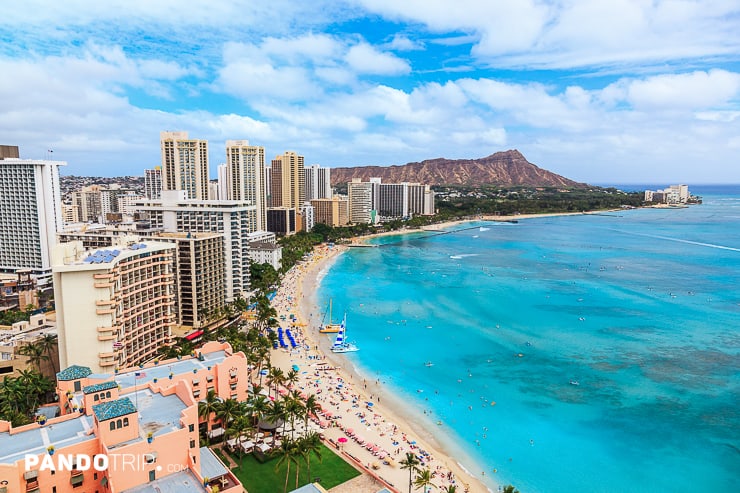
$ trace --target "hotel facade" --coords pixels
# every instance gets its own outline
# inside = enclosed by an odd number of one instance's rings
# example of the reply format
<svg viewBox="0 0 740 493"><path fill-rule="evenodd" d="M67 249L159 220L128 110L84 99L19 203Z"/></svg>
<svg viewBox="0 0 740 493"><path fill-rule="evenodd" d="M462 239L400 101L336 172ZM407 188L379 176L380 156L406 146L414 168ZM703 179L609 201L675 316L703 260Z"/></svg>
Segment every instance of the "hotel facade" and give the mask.
<svg viewBox="0 0 740 493"><path fill-rule="evenodd" d="M51 272L51 251L56 241L56 232L62 229L63 223L59 177L59 166L64 166L67 162L42 160L30 160L15 158L2 158L0 162L0 272L12 273L26 269L31 270L33 275L48 278ZM3 146L15 149L16 153L4 153L8 155L17 155L17 146Z"/></svg>
<svg viewBox="0 0 740 493"><path fill-rule="evenodd" d="M170 340L171 326L175 325L174 244L152 242L123 245L104 250L86 251L79 241L59 245L55 248L53 269L60 366L65 367L75 364L88 367L97 373L142 363L155 357L158 348Z"/></svg>
<svg viewBox="0 0 740 493"><path fill-rule="evenodd" d="M223 428L206 424L198 415L198 400L212 390L223 399L246 400L248 393L247 361L243 352L234 353L227 343L208 342L197 356L170 360L116 373L93 373L89 367L73 365L57 373L57 393L62 416L12 429L10 422L0 421L0 492L40 493L45 492L68 493L80 491L122 493L161 492L210 492L241 493L243 488L239 481L209 449L199 445L199 429L208 426L214 435ZM96 463L107 467L85 467L78 457L105 457ZM62 459L71 457L73 462L62 468ZM49 461L59 470L53 471L43 465Z"/></svg>

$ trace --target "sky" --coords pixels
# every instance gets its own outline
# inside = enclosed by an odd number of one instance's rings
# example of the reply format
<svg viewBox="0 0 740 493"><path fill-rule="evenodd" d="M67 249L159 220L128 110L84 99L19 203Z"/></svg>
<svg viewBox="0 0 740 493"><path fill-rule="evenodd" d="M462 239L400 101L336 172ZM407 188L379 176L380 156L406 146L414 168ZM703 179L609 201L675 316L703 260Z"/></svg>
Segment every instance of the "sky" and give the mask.
<svg viewBox="0 0 740 493"><path fill-rule="evenodd" d="M0 9L0 144L20 146L21 157L67 160L63 174L93 176L139 175L160 163L159 132L188 131L191 138L208 139L211 176L225 159L225 140L240 139L265 147L267 161L289 149L305 156L305 163L325 166L392 165L442 157L452 159L476 158L516 148L532 163L578 181L603 184L652 183L740 183L740 3L736 0L301 0L64 0L5 1Z"/></svg>

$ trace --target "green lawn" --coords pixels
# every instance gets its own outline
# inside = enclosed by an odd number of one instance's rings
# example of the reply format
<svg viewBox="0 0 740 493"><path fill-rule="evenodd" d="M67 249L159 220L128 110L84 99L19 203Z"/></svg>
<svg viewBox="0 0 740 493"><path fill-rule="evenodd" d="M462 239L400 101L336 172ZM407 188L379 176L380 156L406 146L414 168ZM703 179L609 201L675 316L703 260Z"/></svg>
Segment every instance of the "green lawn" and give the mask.
<svg viewBox="0 0 740 493"><path fill-rule="evenodd" d="M251 454L245 456L240 460L237 454L230 455L239 466L232 471L238 478L249 493L278 493L283 491L286 477L286 464L275 470L279 458L274 458L261 465ZM315 454L311 459L311 479L320 477L320 484L327 490L360 475L357 470L325 446L321 444L321 462ZM300 462L298 487L313 481L309 481L305 461ZM290 478L288 482L288 491L296 490L295 479L295 464L290 469Z"/></svg>

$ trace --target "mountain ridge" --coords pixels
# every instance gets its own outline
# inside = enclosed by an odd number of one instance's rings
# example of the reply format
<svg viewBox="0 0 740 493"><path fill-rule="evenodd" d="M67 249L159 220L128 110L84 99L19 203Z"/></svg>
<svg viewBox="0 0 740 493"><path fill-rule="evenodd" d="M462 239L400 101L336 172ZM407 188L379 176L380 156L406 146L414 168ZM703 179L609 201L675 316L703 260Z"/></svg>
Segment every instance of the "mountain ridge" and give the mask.
<svg viewBox="0 0 740 493"><path fill-rule="evenodd" d="M588 186L537 166L530 162L516 149L493 153L486 157L474 159L455 159L437 158L401 165L377 166L340 167L331 169L331 180L332 186L358 178L366 181L372 177L379 177L385 183L413 182L432 185L474 185L525 186L579 188Z"/></svg>

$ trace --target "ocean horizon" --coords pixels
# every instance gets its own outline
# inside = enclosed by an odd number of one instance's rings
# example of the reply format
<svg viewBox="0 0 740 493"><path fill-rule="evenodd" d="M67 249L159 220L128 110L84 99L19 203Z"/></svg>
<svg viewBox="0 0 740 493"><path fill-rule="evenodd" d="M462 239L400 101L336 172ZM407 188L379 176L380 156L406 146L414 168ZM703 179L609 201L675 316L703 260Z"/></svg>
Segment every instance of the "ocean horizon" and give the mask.
<svg viewBox="0 0 740 493"><path fill-rule="evenodd" d="M691 186L692 192L703 197L705 203L681 209L640 209L596 214L528 219L516 223L474 222L458 225L445 234L429 232L374 238L378 248L351 249L339 257L322 279L317 299L321 306L333 299L335 315L347 312L348 335L362 350L345 356L364 376L381 381L456 459L494 491L496 484L514 484L521 492L605 491L693 491L698 487L713 491L740 491L740 415L737 404L740 400L740 186Z"/></svg>

